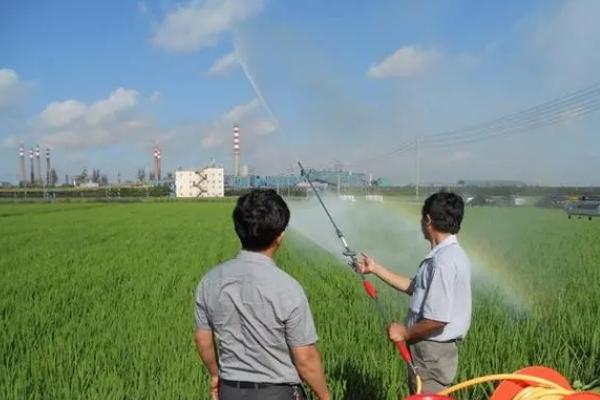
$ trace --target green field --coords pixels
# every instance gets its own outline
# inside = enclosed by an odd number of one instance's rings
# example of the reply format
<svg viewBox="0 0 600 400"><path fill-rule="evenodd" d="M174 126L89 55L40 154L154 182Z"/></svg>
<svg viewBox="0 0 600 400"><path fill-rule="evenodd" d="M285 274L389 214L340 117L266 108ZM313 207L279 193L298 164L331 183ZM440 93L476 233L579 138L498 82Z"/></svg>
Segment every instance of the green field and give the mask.
<svg viewBox="0 0 600 400"><path fill-rule="evenodd" d="M239 247L230 219L233 202L205 203L62 204L48 205L0 205L0 399L206 399L207 379L193 345L193 291L205 270L235 255ZM568 220L561 211L534 209L487 209L468 209L461 240L480 268L473 283L476 293L473 325L469 337L461 345L460 380L494 372L509 372L528 365L542 364L558 369L572 381L590 383L600 375L600 221ZM291 231L278 257L278 263L305 287L316 322L329 381L335 399L397 399L406 393L404 365L385 336L382 323L354 276L338 259ZM404 315L405 300L379 284L387 308L399 320ZM398 239L382 231L379 238L365 224L365 233L380 246L398 246ZM414 270L419 256L411 246L411 256L398 258L402 271ZM410 221L416 210L400 205L386 205L385 213L401 213ZM471 398L483 398L485 388L470 393ZM394 263L392 255L385 261Z"/></svg>

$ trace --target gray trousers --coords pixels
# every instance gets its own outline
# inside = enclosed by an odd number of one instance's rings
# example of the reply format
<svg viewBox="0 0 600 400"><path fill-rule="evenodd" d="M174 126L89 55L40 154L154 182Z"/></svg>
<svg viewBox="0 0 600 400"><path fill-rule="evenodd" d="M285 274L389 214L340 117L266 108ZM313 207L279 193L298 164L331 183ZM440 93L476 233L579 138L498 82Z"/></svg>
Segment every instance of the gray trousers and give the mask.
<svg viewBox="0 0 600 400"><path fill-rule="evenodd" d="M456 342L443 343L425 340L409 345L409 346L416 369L422 381L422 393L437 393L451 386L456 376L458 364L458 350ZM408 375L411 393L416 393L416 380L410 369Z"/></svg>
<svg viewBox="0 0 600 400"><path fill-rule="evenodd" d="M290 386L284 385L275 385L262 388L240 388L229 386L221 385L219 389L219 400L307 400L301 385Z"/></svg>

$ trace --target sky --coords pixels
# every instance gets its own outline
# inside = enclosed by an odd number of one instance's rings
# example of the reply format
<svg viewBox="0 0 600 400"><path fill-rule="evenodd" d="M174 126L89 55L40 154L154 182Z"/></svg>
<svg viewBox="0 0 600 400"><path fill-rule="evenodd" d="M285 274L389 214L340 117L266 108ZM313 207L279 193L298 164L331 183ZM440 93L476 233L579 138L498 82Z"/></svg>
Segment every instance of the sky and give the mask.
<svg viewBox="0 0 600 400"><path fill-rule="evenodd" d="M565 110L550 124L471 143L426 147L390 154L405 143L495 120L600 83L600 2L594 0L481 2L476 0L404 1L286 1L282 0L92 1L57 0L49 2L7 0L0 3L0 181L16 182L18 171L18 145L50 147L59 177L98 167L114 181L118 173L132 180L138 168L151 169L153 146L161 146L164 172L219 163L232 173L232 124L241 125L242 162L258 175L288 173L300 159L311 168L328 168L339 162L354 171L368 172L398 184L421 182L454 183L462 179L514 179L536 185L600 185L600 112L594 112L596 103L582 105L583 113Z"/></svg>

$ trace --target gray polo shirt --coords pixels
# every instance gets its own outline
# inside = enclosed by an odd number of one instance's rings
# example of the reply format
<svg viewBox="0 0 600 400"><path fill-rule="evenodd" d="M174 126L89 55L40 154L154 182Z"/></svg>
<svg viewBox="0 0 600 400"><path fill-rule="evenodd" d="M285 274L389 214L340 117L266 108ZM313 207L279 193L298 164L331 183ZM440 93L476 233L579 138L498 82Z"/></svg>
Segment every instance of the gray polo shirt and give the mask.
<svg viewBox="0 0 600 400"><path fill-rule="evenodd" d="M440 342L465 338L471 323L471 264L466 254L459 244L456 237L451 235L432 249L421 263L417 272L411 283L412 290L406 322L407 326L412 326L423 318L447 323L441 331L430 336L428 340Z"/></svg>
<svg viewBox="0 0 600 400"><path fill-rule="evenodd" d="M220 375L225 380L271 383L299 383L300 379L292 361L289 348L314 344L318 339L312 316L306 296L298 282L277 267L272 259L260 253L241 251L237 257L222 264L209 271L200 282L196 291L195 315L198 329L212 330L217 339Z"/></svg>

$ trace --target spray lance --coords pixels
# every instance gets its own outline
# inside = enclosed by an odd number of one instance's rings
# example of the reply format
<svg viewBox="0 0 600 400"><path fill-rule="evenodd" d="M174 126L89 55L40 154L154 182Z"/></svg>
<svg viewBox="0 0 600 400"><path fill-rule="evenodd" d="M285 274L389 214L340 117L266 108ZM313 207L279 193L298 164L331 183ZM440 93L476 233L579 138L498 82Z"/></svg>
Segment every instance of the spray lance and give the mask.
<svg viewBox="0 0 600 400"><path fill-rule="evenodd" d="M350 248L342 232L339 228L322 199L301 162L298 162L302 176L304 177L317 198L335 230L336 234L342 243L344 250L342 254L348 258L348 264L356 273L362 281L366 293L373 301L382 318L386 323L391 322L379 300L377 290L370 281L366 279L364 275L359 272L357 268L358 262L357 254ZM417 379L419 379L409 350L405 341L397 341L395 344L401 356L410 368Z"/></svg>
<svg viewBox="0 0 600 400"><path fill-rule="evenodd" d="M400 341L395 344L401 356L410 368L416 379L417 387L416 393L406 398L405 400L453 400L449 395L454 392L479 384L496 381L502 381L492 395L491 400L514 400L528 398L532 400L541 400L551 398L559 400L600 400L600 394L593 392L578 392L573 390L566 379L557 372L549 368L537 366L523 369L511 374L497 374L480 377L463 382L435 394L423 394L421 381L405 341ZM357 269L358 260L357 255L349 246L342 232L338 227L302 164L298 162L301 173L313 191L335 230L336 234L342 243L344 250L342 254L348 258L348 264L361 279L366 293L373 301L382 318L386 322L390 321L378 297L377 291L370 281L365 278Z"/></svg>

